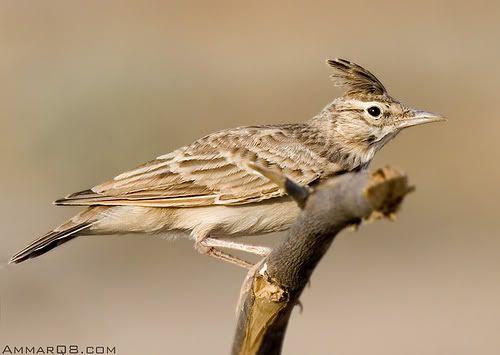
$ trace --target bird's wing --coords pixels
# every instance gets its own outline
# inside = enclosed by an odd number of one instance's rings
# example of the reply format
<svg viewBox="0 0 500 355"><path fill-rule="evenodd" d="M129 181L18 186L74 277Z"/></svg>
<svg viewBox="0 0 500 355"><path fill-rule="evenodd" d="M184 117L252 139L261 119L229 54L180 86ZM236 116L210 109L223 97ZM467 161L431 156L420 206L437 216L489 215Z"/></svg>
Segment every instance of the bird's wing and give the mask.
<svg viewBox="0 0 500 355"><path fill-rule="evenodd" d="M286 194L277 185L249 166L249 162L265 167L280 169L286 176L301 184L308 184L321 176L321 168L327 164L326 160L294 138L291 132L281 127L247 127L215 133L200 139L192 144L160 157L133 170L120 174L111 180L96 186L91 189L73 194L55 202L60 205L128 205L154 207L190 207L214 205L234 205L250 203L281 196Z"/></svg>

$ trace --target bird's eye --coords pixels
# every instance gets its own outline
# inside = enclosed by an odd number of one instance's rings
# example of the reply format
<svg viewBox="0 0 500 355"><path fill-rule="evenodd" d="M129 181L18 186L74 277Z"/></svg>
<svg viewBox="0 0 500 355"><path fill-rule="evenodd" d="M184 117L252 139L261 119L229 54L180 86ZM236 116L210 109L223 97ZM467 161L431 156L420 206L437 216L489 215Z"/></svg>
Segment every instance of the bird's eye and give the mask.
<svg viewBox="0 0 500 355"><path fill-rule="evenodd" d="M381 112L380 108L376 106L372 106L368 108L367 111L371 116L376 118L380 116Z"/></svg>

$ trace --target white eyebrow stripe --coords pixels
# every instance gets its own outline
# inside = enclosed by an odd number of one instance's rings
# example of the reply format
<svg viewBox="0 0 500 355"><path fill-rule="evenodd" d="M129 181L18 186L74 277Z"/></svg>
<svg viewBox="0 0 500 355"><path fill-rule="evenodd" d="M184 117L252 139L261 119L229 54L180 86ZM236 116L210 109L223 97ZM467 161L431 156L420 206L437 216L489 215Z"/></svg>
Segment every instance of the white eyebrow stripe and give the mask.
<svg viewBox="0 0 500 355"><path fill-rule="evenodd" d="M382 108L382 106L386 106L384 107L388 108L388 106L376 101L363 101L355 99L349 99L344 102L352 104L354 106L363 107L361 108L365 109L372 106L376 106L380 108Z"/></svg>

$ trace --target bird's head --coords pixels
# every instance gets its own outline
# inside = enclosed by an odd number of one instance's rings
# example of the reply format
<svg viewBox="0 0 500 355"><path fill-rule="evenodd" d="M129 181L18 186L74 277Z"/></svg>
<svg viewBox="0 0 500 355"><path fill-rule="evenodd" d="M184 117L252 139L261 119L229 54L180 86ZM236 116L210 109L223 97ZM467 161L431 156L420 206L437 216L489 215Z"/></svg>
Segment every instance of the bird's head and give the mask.
<svg viewBox="0 0 500 355"><path fill-rule="evenodd" d="M330 132L330 136L345 153L358 153L365 156L359 159L370 161L374 153L403 129L412 126L444 120L441 116L428 112L411 108L403 104L389 95L383 84L369 71L356 64L339 58L326 61L335 70L331 77L336 85L347 89L344 95L338 98L325 108L316 119L322 122L322 127ZM367 162L361 161L362 165Z"/></svg>

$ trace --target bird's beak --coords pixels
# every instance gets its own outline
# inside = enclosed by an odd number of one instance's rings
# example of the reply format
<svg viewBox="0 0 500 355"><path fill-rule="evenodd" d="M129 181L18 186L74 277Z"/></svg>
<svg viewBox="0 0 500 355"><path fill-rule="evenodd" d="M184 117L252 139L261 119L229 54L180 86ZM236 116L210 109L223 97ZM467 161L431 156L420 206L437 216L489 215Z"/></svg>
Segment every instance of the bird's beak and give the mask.
<svg viewBox="0 0 500 355"><path fill-rule="evenodd" d="M429 112L417 110L413 110L409 117L399 122L398 128L404 128L413 126L423 124L440 121L444 121L447 119L439 115Z"/></svg>

